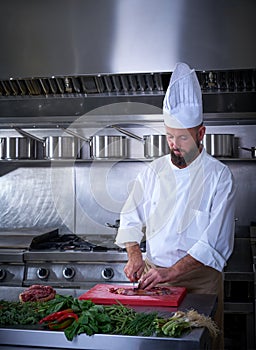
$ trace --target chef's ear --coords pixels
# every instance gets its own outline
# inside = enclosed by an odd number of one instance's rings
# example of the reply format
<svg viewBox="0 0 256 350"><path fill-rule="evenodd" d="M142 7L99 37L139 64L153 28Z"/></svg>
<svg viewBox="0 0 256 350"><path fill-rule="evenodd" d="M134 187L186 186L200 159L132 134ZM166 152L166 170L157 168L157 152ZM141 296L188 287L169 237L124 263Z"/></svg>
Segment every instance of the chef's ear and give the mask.
<svg viewBox="0 0 256 350"><path fill-rule="evenodd" d="M202 126L199 126L197 133L198 140L201 141L202 141L205 134L206 129L204 125L200 125Z"/></svg>

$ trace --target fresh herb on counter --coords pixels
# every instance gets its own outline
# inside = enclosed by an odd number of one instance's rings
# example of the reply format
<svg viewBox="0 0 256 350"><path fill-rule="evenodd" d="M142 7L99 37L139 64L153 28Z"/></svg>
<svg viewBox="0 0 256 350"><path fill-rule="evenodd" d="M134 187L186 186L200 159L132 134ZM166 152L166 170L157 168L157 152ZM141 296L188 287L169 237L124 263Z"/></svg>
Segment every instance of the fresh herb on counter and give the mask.
<svg viewBox="0 0 256 350"><path fill-rule="evenodd" d="M17 302L12 302L4 301L0 300L0 326L21 325L36 325L42 316L42 314L38 312L39 303L35 302L29 302L25 303Z"/></svg>
<svg viewBox="0 0 256 350"><path fill-rule="evenodd" d="M206 327L212 337L216 337L219 331L217 326L211 318L200 314L194 310L186 312L177 311L174 315L168 318L159 318L157 312L141 313L137 312L133 309L126 307L121 304L116 304L111 306L95 305L91 306L88 310L82 312L78 320L74 322L64 330L66 338L71 341L76 336L82 333L85 333L90 336L96 333L104 333L121 335L142 336L155 336L180 337L194 328L202 327Z"/></svg>
<svg viewBox="0 0 256 350"><path fill-rule="evenodd" d="M56 295L55 299L45 302L16 302L0 301L0 326L25 325L40 325L52 330L58 330L63 331L67 339L71 341L78 335L84 333L91 336L97 333L122 335L141 336L157 336L180 337L195 327L206 327L209 331L212 337L216 337L219 331L216 325L211 318L198 313L194 309L186 312L177 311L172 317L166 318L162 318L158 316L157 312L140 313L131 308L125 306L120 303L111 305L97 305L89 300L80 300L71 296Z"/></svg>

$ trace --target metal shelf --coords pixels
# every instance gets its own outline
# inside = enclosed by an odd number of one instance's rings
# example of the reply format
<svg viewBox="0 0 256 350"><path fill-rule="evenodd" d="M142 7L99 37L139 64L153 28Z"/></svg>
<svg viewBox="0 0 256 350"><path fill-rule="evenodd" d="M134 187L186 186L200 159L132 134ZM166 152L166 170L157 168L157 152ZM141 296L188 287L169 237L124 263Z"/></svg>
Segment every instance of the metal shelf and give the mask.
<svg viewBox="0 0 256 350"><path fill-rule="evenodd" d="M1 158L0 163L11 164L40 164L61 163L80 163L101 162L150 162L156 159L157 158L103 158L99 158L97 159L22 159L18 160L14 159L6 160L8 159L2 159ZM256 158L241 158L221 157L217 157L215 158L221 161L250 162L255 162Z"/></svg>

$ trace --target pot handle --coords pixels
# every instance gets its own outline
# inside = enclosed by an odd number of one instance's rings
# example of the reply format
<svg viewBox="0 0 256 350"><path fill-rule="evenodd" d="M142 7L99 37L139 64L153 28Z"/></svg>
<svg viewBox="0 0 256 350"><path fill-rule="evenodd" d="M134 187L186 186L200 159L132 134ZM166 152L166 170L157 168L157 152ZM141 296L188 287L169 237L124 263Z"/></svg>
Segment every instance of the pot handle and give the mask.
<svg viewBox="0 0 256 350"><path fill-rule="evenodd" d="M38 136L35 136L17 127L13 127L15 130L23 136L27 137L31 139L35 139L33 140L40 142L44 144L45 142L45 140L37 137Z"/></svg>
<svg viewBox="0 0 256 350"><path fill-rule="evenodd" d="M256 147L250 147L252 148L244 147L240 147L238 148L243 149L247 151L250 151L251 153L252 158L256 158Z"/></svg>
<svg viewBox="0 0 256 350"><path fill-rule="evenodd" d="M83 140L84 141L89 142L92 140L90 139L89 139L75 132L62 127L61 128L62 130L68 134L69 134L75 137Z"/></svg>
<svg viewBox="0 0 256 350"><path fill-rule="evenodd" d="M248 151L252 151L253 149L248 148L244 147L240 147L238 148L243 149Z"/></svg>
<svg viewBox="0 0 256 350"><path fill-rule="evenodd" d="M145 143L144 139L135 134L128 131L122 128L115 125L111 125L108 127L111 127L117 130L123 134L124 134L141 142Z"/></svg>

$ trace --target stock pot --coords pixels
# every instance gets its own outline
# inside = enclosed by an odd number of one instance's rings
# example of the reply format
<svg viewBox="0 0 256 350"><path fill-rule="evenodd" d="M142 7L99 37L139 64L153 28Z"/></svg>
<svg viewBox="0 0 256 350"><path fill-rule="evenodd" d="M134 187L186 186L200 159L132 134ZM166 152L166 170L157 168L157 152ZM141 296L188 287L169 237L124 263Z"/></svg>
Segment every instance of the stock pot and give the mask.
<svg viewBox="0 0 256 350"><path fill-rule="evenodd" d="M234 153L234 134L206 134L203 140L203 144L207 152L208 153L213 156L218 157L232 157Z"/></svg>
<svg viewBox="0 0 256 350"><path fill-rule="evenodd" d="M37 149L37 142L34 140L27 137L3 137L2 139L1 137L0 152L0 159L16 160L21 159L36 159Z"/></svg>
<svg viewBox="0 0 256 350"><path fill-rule="evenodd" d="M65 159L80 158L80 140L76 138L69 136L48 136L47 138L46 136L45 147L45 158L48 159Z"/></svg>
<svg viewBox="0 0 256 350"><path fill-rule="evenodd" d="M166 135L161 135L155 134L157 135L145 135L143 136L144 144L144 157L147 158L155 158L160 157L169 153L169 147L166 139Z"/></svg>
<svg viewBox="0 0 256 350"><path fill-rule="evenodd" d="M100 159L101 158L126 158L127 156L127 138L124 136L114 136L100 135L96 135L92 137L92 155L91 153L92 158Z"/></svg>

